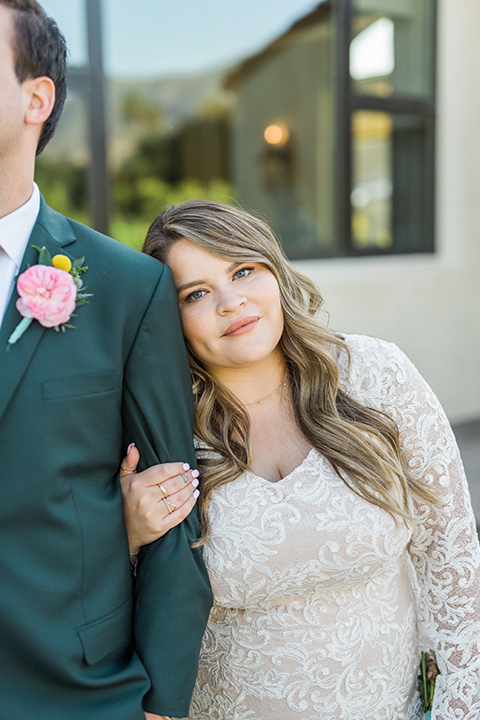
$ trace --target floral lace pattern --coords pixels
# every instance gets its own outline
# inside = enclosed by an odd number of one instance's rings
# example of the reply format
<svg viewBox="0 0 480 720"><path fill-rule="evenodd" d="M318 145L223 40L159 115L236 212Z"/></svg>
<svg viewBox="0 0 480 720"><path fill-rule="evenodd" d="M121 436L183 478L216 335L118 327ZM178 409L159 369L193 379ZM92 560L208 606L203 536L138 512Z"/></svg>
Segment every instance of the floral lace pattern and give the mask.
<svg viewBox="0 0 480 720"><path fill-rule="evenodd" d="M436 649L441 675L438 681L431 720L477 720L480 716L480 553L465 477L452 431L436 398L410 362L395 345L367 337L346 336L353 360L348 373L346 358L340 360L342 386L359 401L388 413L399 426L404 457L415 477L436 488L442 504L434 509L416 504L413 530L352 492L314 448L296 469L277 483L271 483L249 472L213 493L209 508L212 530L204 551L215 600L204 639L190 717L199 720L416 720L422 717L417 688L417 675L421 649Z"/></svg>

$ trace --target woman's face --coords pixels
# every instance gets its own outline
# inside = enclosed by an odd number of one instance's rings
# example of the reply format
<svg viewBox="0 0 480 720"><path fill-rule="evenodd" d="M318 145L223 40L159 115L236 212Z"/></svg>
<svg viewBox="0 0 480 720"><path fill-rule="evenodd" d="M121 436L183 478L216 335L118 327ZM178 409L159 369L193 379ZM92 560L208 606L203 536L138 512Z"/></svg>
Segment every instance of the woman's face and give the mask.
<svg viewBox="0 0 480 720"><path fill-rule="evenodd" d="M277 346L283 331L284 322L278 283L273 273L260 263L230 262L203 250L187 239L181 239L172 246L166 261L172 270L177 290L185 336L195 357L200 360L211 374L218 377L226 369L259 366L277 358L280 352Z"/></svg>

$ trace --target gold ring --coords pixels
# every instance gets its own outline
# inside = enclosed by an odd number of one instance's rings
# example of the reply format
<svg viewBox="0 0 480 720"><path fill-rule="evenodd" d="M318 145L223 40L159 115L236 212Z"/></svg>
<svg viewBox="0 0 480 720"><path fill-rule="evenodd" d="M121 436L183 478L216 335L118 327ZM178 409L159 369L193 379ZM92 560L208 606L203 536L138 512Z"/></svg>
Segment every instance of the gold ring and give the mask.
<svg viewBox="0 0 480 720"><path fill-rule="evenodd" d="M120 466L120 471L125 475L136 474L136 471L134 470L125 470L123 466L123 461L122 464Z"/></svg>
<svg viewBox="0 0 480 720"><path fill-rule="evenodd" d="M169 514L173 513L173 511L177 509L177 506L174 504L167 501L166 497L163 498Z"/></svg>
<svg viewBox="0 0 480 720"><path fill-rule="evenodd" d="M165 499L168 497L168 494L162 484L159 483L157 484L163 495Z"/></svg>

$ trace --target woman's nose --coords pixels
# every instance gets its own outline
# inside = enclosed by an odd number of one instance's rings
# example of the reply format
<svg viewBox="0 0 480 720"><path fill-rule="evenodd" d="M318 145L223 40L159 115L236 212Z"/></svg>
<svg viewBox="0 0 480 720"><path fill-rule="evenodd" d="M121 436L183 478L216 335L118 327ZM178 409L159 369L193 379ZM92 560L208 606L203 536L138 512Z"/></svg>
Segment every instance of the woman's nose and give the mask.
<svg viewBox="0 0 480 720"><path fill-rule="evenodd" d="M218 302L218 312L222 315L234 311L238 308L246 304L247 301L244 295L235 288L231 287L221 292Z"/></svg>

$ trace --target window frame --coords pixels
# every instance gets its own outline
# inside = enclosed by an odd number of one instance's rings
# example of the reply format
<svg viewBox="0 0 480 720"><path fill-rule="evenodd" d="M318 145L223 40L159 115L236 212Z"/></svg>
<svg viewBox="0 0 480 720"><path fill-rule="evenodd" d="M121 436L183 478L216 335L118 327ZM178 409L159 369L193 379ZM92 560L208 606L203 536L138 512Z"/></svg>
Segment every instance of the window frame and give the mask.
<svg viewBox="0 0 480 720"><path fill-rule="evenodd" d="M88 194L90 223L97 231L109 235L110 202L110 182L107 159L106 112L106 86L103 65L103 27L102 20L103 0L84 0L86 11L86 26L88 57L86 65L67 65L67 87L79 94L86 103L88 115L88 147L90 155L87 190Z"/></svg>
<svg viewBox="0 0 480 720"><path fill-rule="evenodd" d="M430 92L421 97L404 93L396 93L386 97L356 93L350 74L350 47L354 14L353 0L333 0L335 42L334 77L337 119L335 148L336 158L334 179L337 199L334 222L339 250L337 257L346 256L352 257L424 253L435 252L434 216L435 210L435 144L436 120L437 0L431 0L430 17L429 57L430 76L428 84ZM360 249L354 246L352 234L352 205L351 201L353 166L353 151L352 116L358 110L383 112L392 115L416 115L424 120L426 131L426 170L431 181L426 189L427 197L425 211L425 233L422 247L409 249L368 247Z"/></svg>

